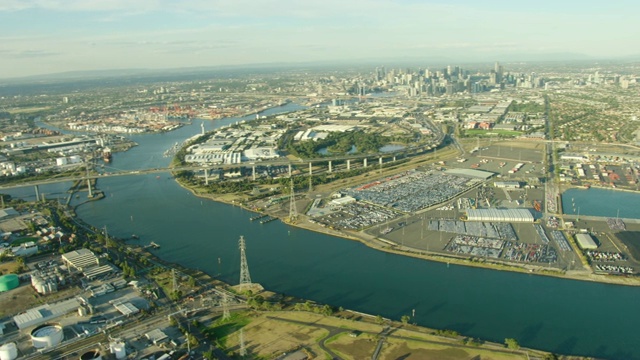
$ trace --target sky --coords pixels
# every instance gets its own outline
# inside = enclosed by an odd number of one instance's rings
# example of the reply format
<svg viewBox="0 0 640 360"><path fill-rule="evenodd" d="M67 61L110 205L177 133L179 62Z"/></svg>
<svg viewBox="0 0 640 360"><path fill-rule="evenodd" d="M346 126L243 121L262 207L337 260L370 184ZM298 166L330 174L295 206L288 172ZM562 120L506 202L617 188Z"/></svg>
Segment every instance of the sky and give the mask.
<svg viewBox="0 0 640 360"><path fill-rule="evenodd" d="M253 64L322 62L377 62L391 66L393 59L422 61L445 59L460 63L539 59L546 56L550 57L606 59L640 55L640 27L636 19L640 10L640 0L595 1L557 0L307 0L0 0L0 79L72 71L124 69L154 69Z"/></svg>

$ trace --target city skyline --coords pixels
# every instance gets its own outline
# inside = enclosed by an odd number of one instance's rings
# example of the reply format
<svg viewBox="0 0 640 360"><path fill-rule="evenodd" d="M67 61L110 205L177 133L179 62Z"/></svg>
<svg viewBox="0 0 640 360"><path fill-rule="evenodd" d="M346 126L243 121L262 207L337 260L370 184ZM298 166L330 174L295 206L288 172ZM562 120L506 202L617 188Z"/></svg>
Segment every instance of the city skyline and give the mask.
<svg viewBox="0 0 640 360"><path fill-rule="evenodd" d="M104 1L8 0L0 3L0 79L62 72L116 69L152 69L277 63L336 62L437 59L462 63L491 61L498 59L508 61L630 58L640 54L637 50L639 30L634 24L633 14L640 9L640 4L629 1L619 1L602 8L601 2L555 2L547 1L512 3L496 0L477 4L467 0L425 2L409 0L398 1L364 0L341 2L337 0L297 2L288 0L272 1L190 1L178 3L160 0L150 0L130 2L119 0Z"/></svg>

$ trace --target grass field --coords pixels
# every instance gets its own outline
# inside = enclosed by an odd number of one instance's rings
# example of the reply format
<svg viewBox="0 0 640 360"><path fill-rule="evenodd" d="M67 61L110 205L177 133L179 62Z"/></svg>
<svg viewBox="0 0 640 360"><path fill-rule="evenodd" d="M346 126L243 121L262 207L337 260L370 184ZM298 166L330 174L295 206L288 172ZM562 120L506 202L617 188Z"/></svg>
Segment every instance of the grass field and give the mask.
<svg viewBox="0 0 640 360"><path fill-rule="evenodd" d="M341 313L342 317L329 316L299 311L280 311L278 312L245 312L234 315L227 321L216 321L207 327L210 332L227 352L239 353L240 347L240 328L248 357L254 359L273 359L285 353L301 349L319 359L331 358L322 348L322 343L328 349L344 359L362 359L371 358L377 346L383 326L372 322L346 319L351 313ZM435 335L430 330L412 326L404 326L398 323L385 340L378 358L383 360L408 359L484 359L503 360L514 359L543 358L545 353L529 350L508 350L500 344L465 345L461 338L447 338ZM357 330L358 336L350 335Z"/></svg>

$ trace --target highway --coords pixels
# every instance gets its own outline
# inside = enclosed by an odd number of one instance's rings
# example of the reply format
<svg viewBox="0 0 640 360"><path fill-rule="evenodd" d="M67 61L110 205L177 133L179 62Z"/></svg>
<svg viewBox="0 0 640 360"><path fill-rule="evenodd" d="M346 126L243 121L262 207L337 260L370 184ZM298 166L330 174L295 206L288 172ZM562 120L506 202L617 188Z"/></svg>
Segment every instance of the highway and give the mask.
<svg viewBox="0 0 640 360"><path fill-rule="evenodd" d="M94 179L114 177L143 175L161 173L184 171L201 171L215 169L227 169L258 166L297 166L318 163L338 162L369 159L400 158L411 157L424 153L441 145L444 138L444 134L440 134L434 145L426 145L417 147L413 147L391 152L372 154L359 154L329 157L323 157L307 159L303 159L295 161L285 158L280 158L272 160L246 162L234 164L223 164L191 165L174 167L128 170L115 170L112 172L106 172L102 174L93 174L61 177L17 183L0 184L0 190L43 185L64 182L85 181L89 179ZM372 161L369 166L375 165ZM302 174L307 174L303 170Z"/></svg>

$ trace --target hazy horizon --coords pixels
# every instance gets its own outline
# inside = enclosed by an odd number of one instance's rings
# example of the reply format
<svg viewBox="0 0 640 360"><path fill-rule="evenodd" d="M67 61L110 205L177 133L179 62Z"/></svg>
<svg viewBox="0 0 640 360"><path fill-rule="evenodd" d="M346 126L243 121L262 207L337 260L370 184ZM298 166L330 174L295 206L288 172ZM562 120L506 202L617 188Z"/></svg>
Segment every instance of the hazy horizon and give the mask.
<svg viewBox="0 0 640 360"><path fill-rule="evenodd" d="M477 63L493 61L526 61L622 58L639 55L640 30L634 23L640 4L625 0L607 3L606 7L596 1L535 1L511 2L494 0L477 3L467 0L430 1L406 0L295 1L289 0L197 0L178 2L167 0L5 0L0 3L0 79L78 71L145 69L168 69L266 64L345 63L403 60L440 59L458 63Z"/></svg>

